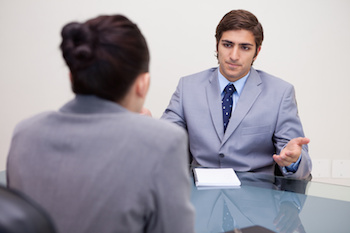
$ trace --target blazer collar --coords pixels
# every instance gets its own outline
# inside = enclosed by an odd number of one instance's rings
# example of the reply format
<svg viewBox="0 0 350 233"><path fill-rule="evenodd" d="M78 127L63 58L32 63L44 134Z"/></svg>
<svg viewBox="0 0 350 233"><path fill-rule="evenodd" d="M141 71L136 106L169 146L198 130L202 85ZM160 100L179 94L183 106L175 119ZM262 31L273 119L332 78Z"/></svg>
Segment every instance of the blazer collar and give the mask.
<svg viewBox="0 0 350 233"><path fill-rule="evenodd" d="M93 95L76 95L74 99L70 101L63 106L61 107L60 112L68 113L83 114L104 114L109 113L128 112L128 110L124 108L120 105L114 102L104 99L98 97Z"/></svg>

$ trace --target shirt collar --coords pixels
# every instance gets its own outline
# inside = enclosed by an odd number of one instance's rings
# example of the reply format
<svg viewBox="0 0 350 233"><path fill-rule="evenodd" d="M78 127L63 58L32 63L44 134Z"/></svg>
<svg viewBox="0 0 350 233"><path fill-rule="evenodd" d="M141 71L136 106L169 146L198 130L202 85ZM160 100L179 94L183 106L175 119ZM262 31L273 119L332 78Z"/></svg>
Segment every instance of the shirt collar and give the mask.
<svg viewBox="0 0 350 233"><path fill-rule="evenodd" d="M234 84L236 91L238 95L239 97L241 93L248 77L250 73L250 71L249 70L248 74L238 80L234 82L231 82L229 81L221 74L220 69L216 69L218 70L218 76L220 88L220 93L222 93L225 87L230 83Z"/></svg>

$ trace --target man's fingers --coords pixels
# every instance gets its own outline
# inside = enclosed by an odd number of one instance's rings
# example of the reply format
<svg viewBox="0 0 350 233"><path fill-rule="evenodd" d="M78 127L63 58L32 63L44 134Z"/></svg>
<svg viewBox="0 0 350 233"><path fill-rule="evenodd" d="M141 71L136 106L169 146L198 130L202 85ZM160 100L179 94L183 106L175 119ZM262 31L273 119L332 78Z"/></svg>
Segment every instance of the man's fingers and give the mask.
<svg viewBox="0 0 350 233"><path fill-rule="evenodd" d="M310 141L310 139L305 137L300 137L295 139L297 144L301 146L309 143Z"/></svg>
<svg viewBox="0 0 350 233"><path fill-rule="evenodd" d="M291 164L285 160L279 155L275 155L277 154L273 155L273 158L278 165L282 167Z"/></svg>

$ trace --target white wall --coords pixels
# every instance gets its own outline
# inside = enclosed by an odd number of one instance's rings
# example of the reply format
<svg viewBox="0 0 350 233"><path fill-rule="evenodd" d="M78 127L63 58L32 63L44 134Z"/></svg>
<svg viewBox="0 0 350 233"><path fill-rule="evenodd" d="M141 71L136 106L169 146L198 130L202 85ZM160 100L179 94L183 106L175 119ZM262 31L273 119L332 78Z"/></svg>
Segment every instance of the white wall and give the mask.
<svg viewBox="0 0 350 233"><path fill-rule="evenodd" d="M147 40L151 51L151 67L152 83L146 106L151 109L155 117L160 117L168 103L180 77L192 73L218 65L215 56L215 27L224 14L232 9L245 9L254 13L262 23L265 33L262 51L255 63L255 67L280 77L293 84L296 89L299 111L306 135L310 138L310 153L313 160L350 160L350 153L347 147L350 137L350 103L350 80L347 68L349 64L350 44L350 0L295 0L291 1L269 0L248 0L244 1L224 0L217 1L179 0L175 1L107 0L0 0L0 102L2 110L0 117L1 126L0 137L0 170L4 170L11 136L15 124L22 119L42 111L56 109L72 97L68 79L68 70L65 66L58 48L60 41L60 31L63 25L74 20L85 20L98 15L119 13L124 14L139 25Z"/></svg>

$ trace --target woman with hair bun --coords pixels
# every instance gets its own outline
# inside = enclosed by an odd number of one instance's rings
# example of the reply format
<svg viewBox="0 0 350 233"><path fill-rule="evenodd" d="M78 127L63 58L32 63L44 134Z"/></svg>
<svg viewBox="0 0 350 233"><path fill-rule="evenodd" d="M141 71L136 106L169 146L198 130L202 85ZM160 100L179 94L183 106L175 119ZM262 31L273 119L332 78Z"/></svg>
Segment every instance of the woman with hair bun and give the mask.
<svg viewBox="0 0 350 233"><path fill-rule="evenodd" d="M123 15L98 16L83 23L74 22L65 25L62 30L62 41L60 47L65 61L70 71L70 79L75 98L67 103L57 111L44 112L21 122L15 128L8 157L7 168L8 186L23 192L32 198L48 211L60 232L64 233L105 232L194 232L194 211L189 199L190 195L190 184L188 166L187 134L184 130L170 123L142 115L144 102L149 86L149 53L146 41L136 25Z"/></svg>

